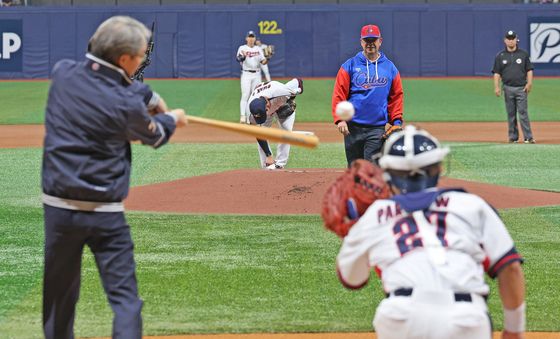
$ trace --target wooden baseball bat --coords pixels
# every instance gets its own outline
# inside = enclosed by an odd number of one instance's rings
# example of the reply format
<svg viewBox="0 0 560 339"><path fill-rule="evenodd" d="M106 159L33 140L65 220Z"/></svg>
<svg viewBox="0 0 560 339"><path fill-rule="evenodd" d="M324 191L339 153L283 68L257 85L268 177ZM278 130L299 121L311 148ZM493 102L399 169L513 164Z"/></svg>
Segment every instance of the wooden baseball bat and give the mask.
<svg viewBox="0 0 560 339"><path fill-rule="evenodd" d="M313 135L305 135L275 128L269 128L238 123L227 122L218 120L187 115L186 117L189 122L202 124L226 130L251 136L260 139L282 143L295 145L310 148L314 148L318 146L319 140L317 136Z"/></svg>

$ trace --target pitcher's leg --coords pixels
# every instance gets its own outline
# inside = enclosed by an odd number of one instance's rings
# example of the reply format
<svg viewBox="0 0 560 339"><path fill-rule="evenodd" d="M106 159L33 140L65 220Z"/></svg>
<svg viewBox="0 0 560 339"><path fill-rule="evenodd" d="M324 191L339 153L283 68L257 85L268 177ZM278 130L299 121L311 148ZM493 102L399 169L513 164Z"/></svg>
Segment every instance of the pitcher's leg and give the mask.
<svg viewBox="0 0 560 339"><path fill-rule="evenodd" d="M291 145L289 144L278 144L277 149L276 164L282 168L286 166L289 158L290 151ZM288 131L292 131L295 122L296 112L295 112L289 116L285 119L281 120L278 120L279 126L280 124L281 129Z"/></svg>

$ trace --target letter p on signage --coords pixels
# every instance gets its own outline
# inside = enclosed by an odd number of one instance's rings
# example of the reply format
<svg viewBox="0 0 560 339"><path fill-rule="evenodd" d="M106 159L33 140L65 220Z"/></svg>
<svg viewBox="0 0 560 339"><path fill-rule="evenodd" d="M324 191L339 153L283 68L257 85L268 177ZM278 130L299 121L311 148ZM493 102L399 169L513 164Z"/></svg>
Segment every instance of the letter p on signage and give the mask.
<svg viewBox="0 0 560 339"><path fill-rule="evenodd" d="M22 72L23 48L24 47L23 40L22 19L18 20L0 20L0 72Z"/></svg>
<svg viewBox="0 0 560 339"><path fill-rule="evenodd" d="M1 55L0 53L2 59L10 59L10 55L13 53L17 52L21 47L21 40L20 36L15 33L9 32L4 32L6 33L2 33L2 50Z"/></svg>

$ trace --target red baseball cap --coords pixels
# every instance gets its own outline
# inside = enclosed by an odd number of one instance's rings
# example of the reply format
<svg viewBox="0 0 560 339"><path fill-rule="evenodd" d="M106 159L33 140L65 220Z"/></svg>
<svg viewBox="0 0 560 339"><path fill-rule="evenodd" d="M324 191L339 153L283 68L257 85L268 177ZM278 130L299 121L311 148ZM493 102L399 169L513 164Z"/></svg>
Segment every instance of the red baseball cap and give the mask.
<svg viewBox="0 0 560 339"><path fill-rule="evenodd" d="M379 30L378 26L374 25L365 25L367 26L363 26L361 30L361 38L380 38L381 36L380 30Z"/></svg>

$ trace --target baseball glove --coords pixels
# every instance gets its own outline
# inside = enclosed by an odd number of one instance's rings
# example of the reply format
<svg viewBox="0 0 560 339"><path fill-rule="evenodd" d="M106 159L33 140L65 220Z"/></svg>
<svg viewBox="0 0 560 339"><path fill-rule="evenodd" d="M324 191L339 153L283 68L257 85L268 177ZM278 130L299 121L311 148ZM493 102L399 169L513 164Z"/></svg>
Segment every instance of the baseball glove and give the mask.
<svg viewBox="0 0 560 339"><path fill-rule="evenodd" d="M403 127L399 125L391 125L390 127L386 129L386 130L382 136L382 139L385 140L389 138L390 136L391 135L396 132L404 130L403 129Z"/></svg>
<svg viewBox="0 0 560 339"><path fill-rule="evenodd" d="M275 46L273 45L267 45L266 48L264 48L263 52L265 57L268 59L269 59L274 55L275 51Z"/></svg>
<svg viewBox="0 0 560 339"><path fill-rule="evenodd" d="M295 96L291 96L287 101L287 102L279 107L276 112L278 118L281 119L285 119L295 112L296 109Z"/></svg>
<svg viewBox="0 0 560 339"><path fill-rule="evenodd" d="M322 204L322 216L326 228L332 231L342 238L346 236L349 230L358 220L375 200L387 198L390 196L390 190L388 185L384 180L382 176L383 173L381 169L370 162L362 159L357 159L351 165L327 190L324 196Z"/></svg>

